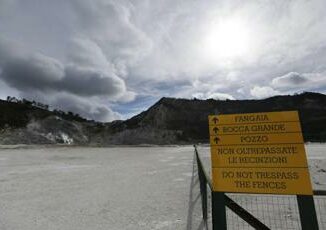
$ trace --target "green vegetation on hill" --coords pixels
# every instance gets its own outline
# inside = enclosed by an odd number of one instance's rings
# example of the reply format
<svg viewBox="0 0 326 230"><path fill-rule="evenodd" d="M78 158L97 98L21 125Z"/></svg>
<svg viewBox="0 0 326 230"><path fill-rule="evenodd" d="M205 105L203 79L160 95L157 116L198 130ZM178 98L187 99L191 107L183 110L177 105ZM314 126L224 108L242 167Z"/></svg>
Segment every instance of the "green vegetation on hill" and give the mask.
<svg viewBox="0 0 326 230"><path fill-rule="evenodd" d="M20 128L25 127L32 120L40 120L52 115L55 115L62 118L66 120L74 121L78 121L82 122L87 120L78 115L71 112L66 112L59 110L49 111L49 106L41 103L24 99L20 100L14 97L8 96L6 101L0 99L0 128L8 127L15 128Z"/></svg>
<svg viewBox="0 0 326 230"><path fill-rule="evenodd" d="M315 93L305 93L296 95L277 96L261 100L209 100L163 98L147 110L125 121L116 121L108 123L100 123L82 118L76 114L57 110L49 111L49 106L25 100L19 100L9 97L7 101L0 100L0 144L9 143L13 144L24 143L32 144L47 143L66 143L67 139L69 143L82 144L109 145L114 144L188 144L199 142L208 143L208 114L227 114L295 110L299 111L305 141L326 142L326 95Z"/></svg>
<svg viewBox="0 0 326 230"><path fill-rule="evenodd" d="M261 100L215 100L211 99L205 100L201 100L193 99L193 100L169 98L163 98L154 105L148 110L118 125L127 129L133 129L143 127L150 127L159 130L173 130L177 132L178 141L184 141L189 143L194 141L203 142L208 142L208 124L207 117L211 114L225 114L248 113L260 112L279 111L298 110L300 115L305 141L322 142L326 142L326 95L318 93L311 93L310 92L295 95L277 96Z"/></svg>

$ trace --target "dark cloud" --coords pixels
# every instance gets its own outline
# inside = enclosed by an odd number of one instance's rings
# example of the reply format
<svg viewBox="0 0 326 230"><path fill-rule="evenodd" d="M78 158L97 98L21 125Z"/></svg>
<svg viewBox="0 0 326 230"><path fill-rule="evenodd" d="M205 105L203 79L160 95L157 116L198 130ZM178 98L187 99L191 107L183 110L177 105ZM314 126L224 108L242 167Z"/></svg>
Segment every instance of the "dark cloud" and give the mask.
<svg viewBox="0 0 326 230"><path fill-rule="evenodd" d="M137 105L132 103L136 95L144 95L153 99L163 96L185 97L189 98L196 96L204 98L213 97L236 98L264 97L280 93L308 90L323 90L325 86L326 58L326 13L326 0L298 1L288 1L285 5L282 1L274 0L270 5L255 1L223 0L216 1L151 0L55 0L0 0L0 58L1 92L8 91L4 82L22 94L27 94L32 97L39 93L45 98L52 97L51 102L64 107L70 99L71 104L79 102L93 114L110 114L104 109L94 109L110 107L106 102L119 104L119 111L133 112ZM231 49L247 39L236 34L229 39L224 39L227 44L217 44L219 39L224 33L215 35L217 39L208 39L210 35L214 34L218 25L232 25L234 21L248 36L247 52L239 56L224 57L218 54L226 48ZM93 103L95 107L85 107L86 99ZM61 94L70 95L60 100L56 96ZM77 112L82 110L71 105ZM8 40L1 39L4 35Z"/></svg>
<svg viewBox="0 0 326 230"><path fill-rule="evenodd" d="M81 96L107 96L109 100L118 98L127 91L124 81L115 74L114 71L101 52L93 48L87 49L87 45L78 45L79 49L73 49L71 63L65 66L56 59L40 54L15 54L13 49L8 48L8 43L0 43L0 48L1 66L2 72L1 77L10 86L22 91L31 90L36 90L45 92L50 91L64 91ZM90 41L86 44L92 44Z"/></svg>
<svg viewBox="0 0 326 230"><path fill-rule="evenodd" d="M64 78L64 67L57 61L51 58L41 55L34 55L29 58L23 58L9 59L2 67L3 71L2 76L3 80L11 86L16 88L20 90L33 90L37 89L42 91L56 87L56 84Z"/></svg>
<svg viewBox="0 0 326 230"><path fill-rule="evenodd" d="M299 85L301 85L309 81L307 78L300 74L295 72L291 72L283 76L277 77L272 80L272 86L274 86L276 88L291 88L296 87Z"/></svg>
<svg viewBox="0 0 326 230"><path fill-rule="evenodd" d="M81 49L87 46L80 46L79 52L75 50L75 54L68 65L64 66L61 62L53 58L37 53L20 52L10 46L14 44L6 41L2 43L0 39L0 79L12 88L19 90L21 96L47 103L53 106L78 113L90 119L102 121L107 121L121 117L117 113L113 112L103 101L114 101L119 100L124 101L133 100L134 94L127 91L124 81L115 74L112 67L100 52L96 53L96 49Z"/></svg>
<svg viewBox="0 0 326 230"><path fill-rule="evenodd" d="M58 83L58 90L65 90L72 93L83 96L99 96L104 95L102 96L118 97L126 91L126 88L123 80L113 75L113 76L95 69L85 69L81 67L70 66L65 69L65 76L63 80Z"/></svg>
<svg viewBox="0 0 326 230"><path fill-rule="evenodd" d="M112 74L111 75L98 69L93 69L74 66L69 66L65 67L54 59L41 55L34 55L30 58L22 59L13 59L6 62L6 64L2 67L3 71L1 75L4 81L9 85L15 88L23 91L30 90L36 90L45 92L50 91L64 91L82 96L100 96L117 97L122 95L126 90L126 88L123 80Z"/></svg>

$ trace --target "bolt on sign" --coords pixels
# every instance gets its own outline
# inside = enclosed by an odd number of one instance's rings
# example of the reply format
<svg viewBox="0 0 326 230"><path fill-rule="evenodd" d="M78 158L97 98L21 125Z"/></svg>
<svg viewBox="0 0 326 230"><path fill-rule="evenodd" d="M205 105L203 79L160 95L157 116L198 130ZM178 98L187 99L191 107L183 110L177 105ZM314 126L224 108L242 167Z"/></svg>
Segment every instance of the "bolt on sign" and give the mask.
<svg viewBox="0 0 326 230"><path fill-rule="evenodd" d="M311 195L313 194L307 162L299 116L297 111L288 111L284 112L275 112L243 114L223 115L209 115L209 126L211 151L213 191L226 192L253 193Z"/></svg>

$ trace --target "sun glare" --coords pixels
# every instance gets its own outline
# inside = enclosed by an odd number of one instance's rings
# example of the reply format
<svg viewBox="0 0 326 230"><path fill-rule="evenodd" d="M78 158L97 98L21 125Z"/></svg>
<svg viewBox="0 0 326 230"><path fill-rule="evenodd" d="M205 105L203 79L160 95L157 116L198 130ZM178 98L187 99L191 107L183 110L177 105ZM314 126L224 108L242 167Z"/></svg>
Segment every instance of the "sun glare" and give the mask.
<svg viewBox="0 0 326 230"><path fill-rule="evenodd" d="M243 57L247 55L249 50L249 32L245 25L239 20L227 20L225 21L220 21L217 23L213 23L209 26L208 31L206 35L205 42L205 52L208 58L219 59L229 59L239 57Z"/></svg>

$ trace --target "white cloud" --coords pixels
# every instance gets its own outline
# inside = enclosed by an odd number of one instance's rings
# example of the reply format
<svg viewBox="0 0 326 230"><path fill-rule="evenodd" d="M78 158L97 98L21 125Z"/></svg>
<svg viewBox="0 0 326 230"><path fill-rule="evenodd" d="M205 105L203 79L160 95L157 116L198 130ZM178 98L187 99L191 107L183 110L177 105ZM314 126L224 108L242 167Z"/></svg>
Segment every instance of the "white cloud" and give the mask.
<svg viewBox="0 0 326 230"><path fill-rule="evenodd" d="M6 37L6 42L0 40L0 68L12 73L3 77L6 82L23 93L28 90L43 91L63 92L104 105L104 101L112 101L120 103L134 100L135 95L170 96L191 98L195 95L205 98L213 97L226 98L260 98L282 93L312 90L323 91L326 87L325 81L326 65L326 4L325 0L272 1L268 4L258 1L221 0L217 1L151 0L92 0L45 0L41 1L33 0L0 0L0 35ZM248 44L242 44L237 35L223 42L234 41L228 47L237 47L238 42L247 47L245 54L236 56L220 55L222 44L214 44L215 38L207 51L206 37L215 32L214 25L227 25L231 22L239 22L245 32ZM7 67L9 62L12 66L19 64L19 70ZM24 70L27 74L22 77Z"/></svg>
<svg viewBox="0 0 326 230"><path fill-rule="evenodd" d="M72 111L88 119L97 120L97 121L106 122L120 119L121 115L111 110L108 106L103 104L96 100L90 100L83 98L74 96L74 95L64 93L64 94L55 95L55 96L51 98L50 104L55 107L67 111Z"/></svg>
<svg viewBox="0 0 326 230"><path fill-rule="evenodd" d="M235 99L232 95L224 93L213 93L209 95L208 94L207 98L210 98L218 100L235 100Z"/></svg>
<svg viewBox="0 0 326 230"><path fill-rule="evenodd" d="M72 1L73 10L78 18L76 27L80 30L78 32L91 40L95 41L102 50L106 57L111 62L120 62L120 66L122 60L126 64L131 64L149 53L152 46L152 40L133 22L131 17L135 10L133 3L126 1L111 1L95 0L91 1L85 0L79 1Z"/></svg>
<svg viewBox="0 0 326 230"><path fill-rule="evenodd" d="M326 92L326 72L318 73L304 73L290 72L286 74L278 77L273 78L269 85L263 86L254 86L250 91L251 95L257 98L264 98L275 95L280 94L292 94L307 91Z"/></svg>
<svg viewBox="0 0 326 230"><path fill-rule="evenodd" d="M66 92L60 93L53 92L46 95L41 92L25 92L20 94L21 97L31 100L35 100L42 103L47 104L53 109L58 109L66 111L70 111L78 114L85 118L99 121L103 122L107 122L119 119L121 119L122 115L118 113L111 110L109 104L105 104L101 99L96 97L90 98L85 98L74 95Z"/></svg>
<svg viewBox="0 0 326 230"><path fill-rule="evenodd" d="M258 86L254 86L250 91L251 95L256 98L260 99L270 97L279 94L279 92L268 86L264 86L262 87Z"/></svg>
<svg viewBox="0 0 326 230"><path fill-rule="evenodd" d="M114 67L107 59L103 51L98 45L97 43L89 39L85 38L86 39L80 38L75 38L70 42L69 46L70 44L67 54L66 54L68 62L73 65L75 65L92 68L98 68L102 70L104 70L111 73L112 75L114 72Z"/></svg>
<svg viewBox="0 0 326 230"><path fill-rule="evenodd" d="M214 93L195 93L191 96L193 96L193 98L202 99L207 99L224 100L234 100L235 98L231 95L224 93L220 93L216 92Z"/></svg>

